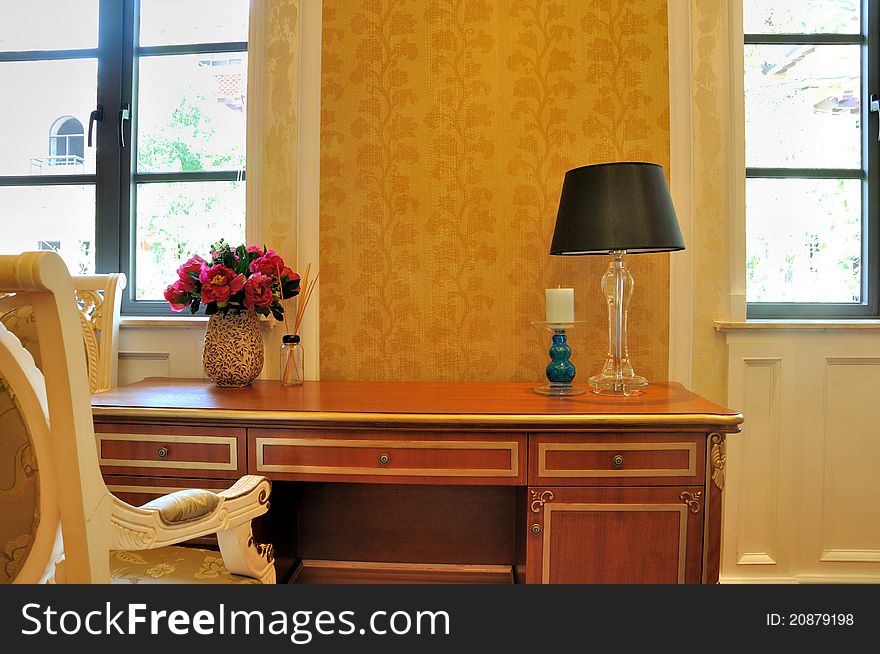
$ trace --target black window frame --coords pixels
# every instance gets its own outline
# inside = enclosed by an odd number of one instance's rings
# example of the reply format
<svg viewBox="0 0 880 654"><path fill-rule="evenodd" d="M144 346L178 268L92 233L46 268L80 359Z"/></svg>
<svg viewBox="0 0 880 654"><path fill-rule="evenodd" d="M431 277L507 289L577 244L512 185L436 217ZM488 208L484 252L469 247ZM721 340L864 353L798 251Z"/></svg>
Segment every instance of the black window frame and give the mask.
<svg viewBox="0 0 880 654"><path fill-rule="evenodd" d="M879 114L872 114L868 99L872 93L880 93L880 36L878 32L878 4L880 0L861 0L861 34L744 34L744 45L838 45L857 44L862 46L860 119L862 126L862 160L860 169L838 169L745 167L746 179L859 179L862 183L862 276L861 303L747 302L747 319L877 319L880 315L880 142Z"/></svg>
<svg viewBox="0 0 880 654"><path fill-rule="evenodd" d="M99 0L98 46L94 48L0 52L0 62L96 59L98 68L96 110L102 116L93 126L97 138L95 173L63 175L24 175L0 176L0 186L27 187L57 185L92 185L95 189L95 269L97 273L125 272L129 279L122 301L122 313L131 316L175 315L164 300L136 300L137 276L135 253L136 225L136 188L138 184L175 181L246 181L246 170L218 170L194 172L137 173L137 62L139 57L248 51L248 41L159 46L139 46L140 0ZM122 111L128 108L129 120L123 120Z"/></svg>

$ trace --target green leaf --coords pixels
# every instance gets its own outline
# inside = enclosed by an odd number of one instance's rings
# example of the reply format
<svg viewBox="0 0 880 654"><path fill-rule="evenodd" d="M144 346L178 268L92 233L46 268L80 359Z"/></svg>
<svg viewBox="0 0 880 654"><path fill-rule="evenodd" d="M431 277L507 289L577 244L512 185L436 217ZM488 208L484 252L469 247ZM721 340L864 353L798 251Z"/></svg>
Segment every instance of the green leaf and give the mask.
<svg viewBox="0 0 880 654"><path fill-rule="evenodd" d="M192 303L190 307L191 314L196 314L199 309L200 305L200 300L198 297L194 297Z"/></svg>
<svg viewBox="0 0 880 654"><path fill-rule="evenodd" d="M291 280L285 275L282 281L282 297L285 299L296 296L299 292L300 280Z"/></svg>
<svg viewBox="0 0 880 654"><path fill-rule="evenodd" d="M218 304L215 302L210 302L206 304L205 313L207 315L212 315L218 313Z"/></svg>

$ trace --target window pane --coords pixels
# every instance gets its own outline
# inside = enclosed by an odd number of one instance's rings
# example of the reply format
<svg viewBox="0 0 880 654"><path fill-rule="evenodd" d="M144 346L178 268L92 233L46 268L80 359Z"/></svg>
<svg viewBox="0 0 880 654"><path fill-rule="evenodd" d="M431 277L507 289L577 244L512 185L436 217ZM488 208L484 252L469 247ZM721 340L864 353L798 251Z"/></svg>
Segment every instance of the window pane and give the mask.
<svg viewBox="0 0 880 654"><path fill-rule="evenodd" d="M145 46L202 43L233 42L247 42L249 0L187 0L183 2L179 0L141 0L140 45Z"/></svg>
<svg viewBox="0 0 880 654"><path fill-rule="evenodd" d="M3 146L3 153L0 157L0 175L46 175L95 173L95 150L84 146L90 112L95 108L97 95L97 61L93 58L83 60L0 62L0 89L14 89L16 100L9 98L0 104L0 142Z"/></svg>
<svg viewBox="0 0 880 654"><path fill-rule="evenodd" d="M56 250L62 256L73 274L94 274L95 228L95 189L93 185L73 186L61 185L40 187L10 187L0 186L0 223L3 229L0 238L0 254L13 254L30 250Z"/></svg>
<svg viewBox="0 0 880 654"><path fill-rule="evenodd" d="M745 60L746 166L755 167L859 168L861 163L860 144L860 45L745 45Z"/></svg>
<svg viewBox="0 0 880 654"><path fill-rule="evenodd" d="M223 238L235 247L245 241L245 186L243 182L177 182L140 184L137 189L136 293L136 300L162 300L164 290L176 277L176 268L189 256L196 254L208 258L211 244Z"/></svg>
<svg viewBox="0 0 880 654"><path fill-rule="evenodd" d="M164 172L243 169L245 160L247 56L245 52L232 53L145 57L140 59L138 107L138 172Z"/></svg>
<svg viewBox="0 0 880 654"><path fill-rule="evenodd" d="M98 44L98 12L99 0L28 0L24 1L2 0L0 4L0 51L50 50L96 48Z"/></svg>
<svg viewBox="0 0 880 654"><path fill-rule="evenodd" d="M746 181L747 253L747 301L752 302L812 302L858 303L861 299L861 182L856 180L756 179Z"/></svg>
<svg viewBox="0 0 880 654"><path fill-rule="evenodd" d="M775 34L788 33L799 34L822 33L835 33L856 34L860 33L860 0L743 0L744 33L749 34Z"/></svg>

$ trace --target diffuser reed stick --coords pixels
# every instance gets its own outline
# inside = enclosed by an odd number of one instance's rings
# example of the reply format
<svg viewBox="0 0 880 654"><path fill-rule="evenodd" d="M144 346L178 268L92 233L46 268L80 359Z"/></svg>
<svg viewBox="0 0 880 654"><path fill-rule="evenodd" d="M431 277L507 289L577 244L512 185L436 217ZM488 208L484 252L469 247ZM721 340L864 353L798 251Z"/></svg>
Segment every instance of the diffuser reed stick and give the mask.
<svg viewBox="0 0 880 654"><path fill-rule="evenodd" d="M292 333L285 319L285 325L288 331L288 336L285 336L282 347L286 354L281 375L281 383L285 386L297 385L302 383L302 350L299 344L299 330L305 310L310 299L319 275L315 275L314 279L310 279L311 263L308 263L300 285L300 292L297 297L297 303Z"/></svg>

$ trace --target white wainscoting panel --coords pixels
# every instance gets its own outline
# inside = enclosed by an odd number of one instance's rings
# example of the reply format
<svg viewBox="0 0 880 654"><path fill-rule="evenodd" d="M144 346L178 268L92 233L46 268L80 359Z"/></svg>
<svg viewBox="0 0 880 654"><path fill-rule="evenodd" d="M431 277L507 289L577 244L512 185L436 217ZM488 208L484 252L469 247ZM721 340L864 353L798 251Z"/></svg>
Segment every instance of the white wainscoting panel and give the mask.
<svg viewBox="0 0 880 654"><path fill-rule="evenodd" d="M880 582L880 330L776 331L740 329L728 332L728 406L741 411L745 419L741 434L728 437L728 483L725 495L721 579L723 583L773 582L778 583Z"/></svg>
<svg viewBox="0 0 880 654"><path fill-rule="evenodd" d="M746 437L734 444L734 448L739 450L743 467L753 472L746 483L740 483L738 490L740 506L749 507L749 511L740 511L738 515L736 560L738 564L776 564L777 534L776 526L777 520L780 407L780 383L782 359L778 357L754 358L743 358L744 370L744 404L755 407L751 415L747 434L765 434L763 438Z"/></svg>
<svg viewBox="0 0 880 654"><path fill-rule="evenodd" d="M790 411L795 363L791 347L784 343L764 342L748 348L733 345L729 346L730 377L729 386L732 391L729 404L743 412L745 419L741 433L728 438L728 482L725 494L722 575L765 578L788 575L788 562L785 524L788 516L780 515L781 500L789 491L782 468L792 426Z"/></svg>
<svg viewBox="0 0 880 654"><path fill-rule="evenodd" d="M822 438L823 456L821 532L822 561L880 563L880 542L876 540L877 527L880 522L880 485L866 486L862 480L880 476L880 427L878 421L880 410L880 357L826 357L824 398L825 416Z"/></svg>

